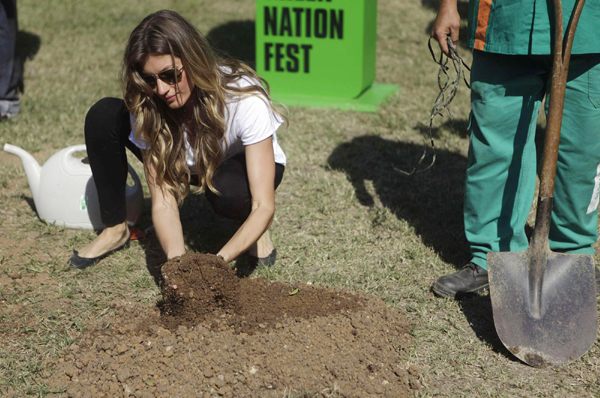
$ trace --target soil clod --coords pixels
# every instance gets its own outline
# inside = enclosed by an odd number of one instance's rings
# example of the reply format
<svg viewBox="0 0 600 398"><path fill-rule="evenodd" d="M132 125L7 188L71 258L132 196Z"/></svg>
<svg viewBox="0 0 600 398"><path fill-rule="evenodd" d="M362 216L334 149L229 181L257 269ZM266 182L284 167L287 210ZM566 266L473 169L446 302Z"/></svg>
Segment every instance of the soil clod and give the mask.
<svg viewBox="0 0 600 398"><path fill-rule="evenodd" d="M226 313L235 312L239 304L240 281L230 267L219 257L212 254L188 253L182 256L172 259L163 265L162 270L163 275L169 278L163 282L162 289L164 302L161 307L164 324L169 327L176 327L180 325L191 326L203 321L214 312L218 310ZM176 290L171 286L177 286Z"/></svg>

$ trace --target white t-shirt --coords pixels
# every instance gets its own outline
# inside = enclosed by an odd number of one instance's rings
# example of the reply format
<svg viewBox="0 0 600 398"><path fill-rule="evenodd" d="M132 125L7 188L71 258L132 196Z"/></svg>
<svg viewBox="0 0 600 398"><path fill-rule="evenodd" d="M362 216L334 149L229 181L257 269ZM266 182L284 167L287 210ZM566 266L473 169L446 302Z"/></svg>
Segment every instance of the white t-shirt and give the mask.
<svg viewBox="0 0 600 398"><path fill-rule="evenodd" d="M276 131L284 122L272 110L262 96L252 95L240 100L226 100L225 117L227 121L225 136L227 144L227 152L224 159L232 157L245 151L244 147L260 142L272 136L275 163L286 165L286 157L277 141ZM132 130L129 136L130 141L143 150L149 146L145 141L135 139L135 128L133 116L130 115L131 126ZM186 162L190 168L195 167L193 152L187 141L187 136L184 131L184 137L186 145ZM231 84L240 87L246 87L253 84L249 77L243 77Z"/></svg>

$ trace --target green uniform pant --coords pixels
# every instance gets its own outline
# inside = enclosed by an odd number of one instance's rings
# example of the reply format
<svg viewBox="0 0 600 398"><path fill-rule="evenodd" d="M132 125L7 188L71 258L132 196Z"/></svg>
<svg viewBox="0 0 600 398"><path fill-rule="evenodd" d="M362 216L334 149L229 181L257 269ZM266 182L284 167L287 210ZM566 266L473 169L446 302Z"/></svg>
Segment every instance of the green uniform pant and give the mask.
<svg viewBox="0 0 600 398"><path fill-rule="evenodd" d="M466 237L469 241L474 263L487 270L486 254L490 251L523 251L529 246L524 230L534 197L537 171L535 137L537 117L543 99L550 91L551 56L503 55L474 51L471 78L472 95L471 100L469 165L467 170L464 215ZM598 238L598 195L600 191L600 54L587 55L572 55L570 65L565 100L554 195L554 204L550 234L550 246L553 251L594 255L593 245Z"/></svg>

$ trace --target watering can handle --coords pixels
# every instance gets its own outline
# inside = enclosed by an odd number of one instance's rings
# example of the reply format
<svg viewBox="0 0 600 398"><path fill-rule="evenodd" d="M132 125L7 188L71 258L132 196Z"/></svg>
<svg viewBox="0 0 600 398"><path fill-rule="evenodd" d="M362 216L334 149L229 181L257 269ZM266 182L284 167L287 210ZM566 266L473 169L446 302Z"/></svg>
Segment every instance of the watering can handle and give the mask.
<svg viewBox="0 0 600 398"><path fill-rule="evenodd" d="M126 185L126 194L128 195L132 194L137 191L142 189L141 184L139 177L131 165L128 162L128 174L131 175L134 185L132 186ZM74 153L83 151L87 151L87 148L85 144L75 145L67 148L65 153L65 157L71 157Z"/></svg>
<svg viewBox="0 0 600 398"><path fill-rule="evenodd" d="M65 152L64 156L66 157L73 156L74 153L79 152L86 151L87 149L85 144L78 144L80 145L75 145L70 147L65 150Z"/></svg>

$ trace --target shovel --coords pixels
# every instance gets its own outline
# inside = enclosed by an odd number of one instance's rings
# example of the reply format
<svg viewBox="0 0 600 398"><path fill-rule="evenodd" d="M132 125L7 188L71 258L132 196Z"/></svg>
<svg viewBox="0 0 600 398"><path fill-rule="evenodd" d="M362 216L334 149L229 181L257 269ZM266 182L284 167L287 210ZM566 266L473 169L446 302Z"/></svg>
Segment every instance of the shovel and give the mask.
<svg viewBox="0 0 600 398"><path fill-rule="evenodd" d="M574 34L585 0L579 0L575 7L565 39L564 54L563 45L562 5L560 0L554 0L555 24L555 37L549 109L535 225L529 248L522 252L490 252L487 256L489 275L489 286L495 325L499 338L509 351L525 363L535 367L564 365L573 361L585 354L595 341L597 329L597 309L594 264L592 256L551 252L548 239L553 201L553 195L567 75Z"/></svg>

